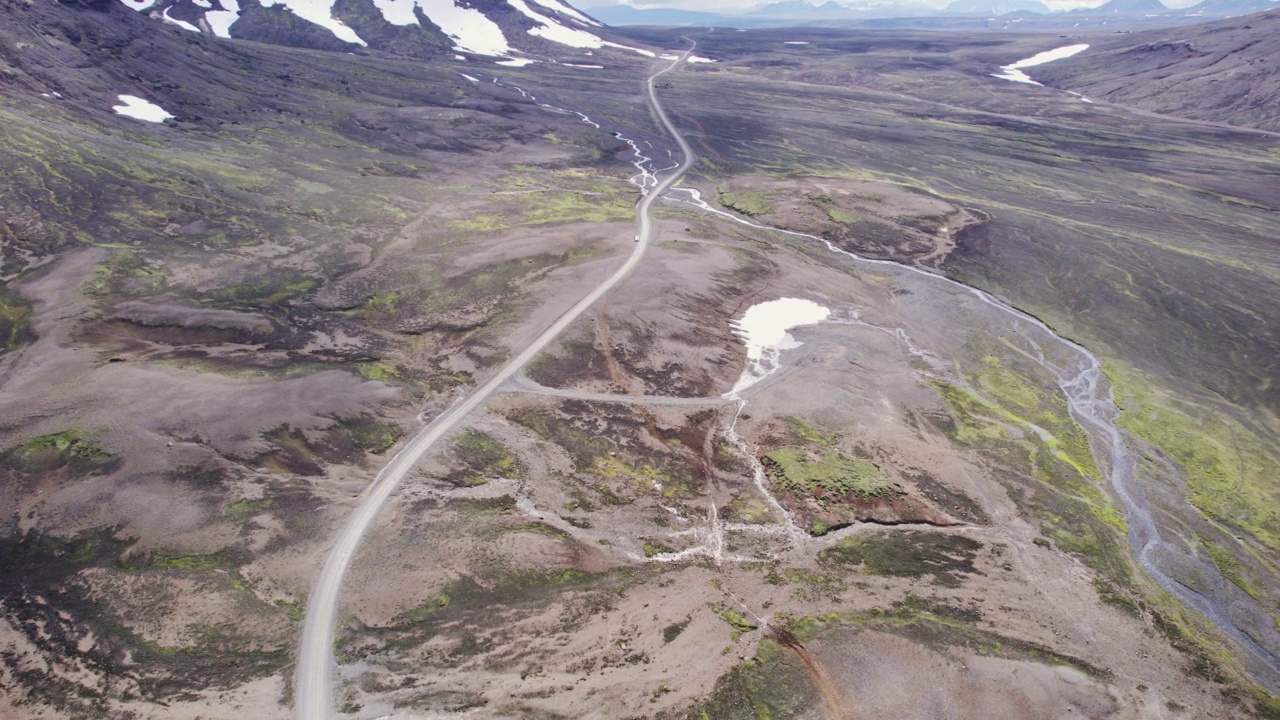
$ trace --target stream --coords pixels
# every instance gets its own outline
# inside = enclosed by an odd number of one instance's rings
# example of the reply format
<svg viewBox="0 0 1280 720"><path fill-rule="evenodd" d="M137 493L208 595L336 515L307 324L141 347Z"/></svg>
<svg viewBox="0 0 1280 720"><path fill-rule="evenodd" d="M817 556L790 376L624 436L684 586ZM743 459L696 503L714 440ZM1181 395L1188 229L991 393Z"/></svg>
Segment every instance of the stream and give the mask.
<svg viewBox="0 0 1280 720"><path fill-rule="evenodd" d="M670 199L679 192L687 197L679 201L740 224L821 243L829 252L862 264L911 273L965 292L1011 319L1014 331L1031 349L1030 357L1053 374L1068 403L1071 415L1089 437L1091 452L1099 468L1107 468L1106 479L1129 527L1128 538L1139 564L1164 591L1207 619L1264 663L1271 670L1270 686L1280 679L1280 658L1237 627L1225 612L1224 579L1217 570L1198 563L1220 582L1213 598L1197 591L1169 575L1160 565L1161 558L1187 557L1178 547L1163 540L1145 493L1135 474L1136 461L1115 421L1120 414L1109 383L1102 383L1101 360L1085 347L1054 332L1045 323L986 292L921 268L892 261L866 258L847 251L818 236L766 226L710 206L693 188L673 188L667 193ZM1067 362L1054 362L1045 351L1050 345L1065 351Z"/></svg>

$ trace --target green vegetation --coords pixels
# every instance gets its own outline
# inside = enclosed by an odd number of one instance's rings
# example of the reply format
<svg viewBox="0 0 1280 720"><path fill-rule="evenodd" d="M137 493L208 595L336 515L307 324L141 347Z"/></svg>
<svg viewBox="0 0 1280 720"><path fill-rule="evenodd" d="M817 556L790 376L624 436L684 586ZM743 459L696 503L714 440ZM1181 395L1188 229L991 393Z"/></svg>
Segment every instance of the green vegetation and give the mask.
<svg viewBox="0 0 1280 720"><path fill-rule="evenodd" d="M369 361L355 364L354 366L361 377L367 380L386 382L390 381L400 376L399 370L395 364L383 361Z"/></svg>
<svg viewBox="0 0 1280 720"><path fill-rule="evenodd" d="M733 609L719 605L714 605L711 610L720 617L732 628L731 633L731 640L736 643L743 634L756 630L759 626L754 622L747 618L743 613Z"/></svg>
<svg viewBox="0 0 1280 720"><path fill-rule="evenodd" d="M772 206L762 193L751 191L729 192L720 191L719 199L721 204L747 216L759 216L772 212Z"/></svg>
<svg viewBox="0 0 1280 720"><path fill-rule="evenodd" d="M1256 600L1261 600L1259 593L1253 588L1244 575L1242 566L1238 559L1228 550L1212 543L1204 537L1199 538L1202 546L1210 556L1220 573L1227 579Z"/></svg>
<svg viewBox="0 0 1280 720"><path fill-rule="evenodd" d="M87 293L95 295L115 294L145 296L158 294L165 289L167 273L164 269L150 266L133 248L115 248L106 262L97 266L86 283L85 289Z"/></svg>
<svg viewBox="0 0 1280 720"><path fill-rule="evenodd" d="M657 487L665 482L667 478L663 472L651 464L644 462L633 465L619 455L614 454L597 457L591 467L591 471L599 476L613 480L625 480L639 490L643 492Z"/></svg>
<svg viewBox="0 0 1280 720"><path fill-rule="evenodd" d="M824 208L829 218L835 222L846 225L856 225L860 222L860 218L854 214L832 206Z"/></svg>
<svg viewBox="0 0 1280 720"><path fill-rule="evenodd" d="M361 415L354 417L341 419L329 434L336 439L348 441L361 451L380 455L392 447L404 433L398 425L382 421L371 415Z"/></svg>
<svg viewBox="0 0 1280 720"><path fill-rule="evenodd" d="M782 491L808 495L831 495L841 498L851 495L864 499L893 496L902 493L901 487L883 475L875 464L867 460L850 458L837 451L821 451L815 455L796 448L781 448L765 455L762 460L775 486Z"/></svg>
<svg viewBox="0 0 1280 720"><path fill-rule="evenodd" d="M974 564L974 559L983 546L979 541L958 535L909 531L890 535L851 536L842 540L838 544L819 553L819 560L827 564L858 568L867 574L903 577L918 577L924 575L932 575L936 584L955 588L961 584L963 575L979 574Z"/></svg>
<svg viewBox="0 0 1280 720"><path fill-rule="evenodd" d="M29 320L32 308L30 304L9 292L7 284L0 281L0 349L9 350L31 340L33 336L29 326ZM4 223L0 223L1 230Z"/></svg>
<svg viewBox="0 0 1280 720"><path fill-rule="evenodd" d="M219 303L237 307L247 307L261 309L270 309L291 299L310 293L318 287L318 280L281 273L271 275L253 282L226 287L212 294L212 299Z"/></svg>
<svg viewBox="0 0 1280 720"><path fill-rule="evenodd" d="M643 546L643 552L645 557L652 557L663 554L669 554L675 551L671 548L662 543L650 542L645 542Z"/></svg>
<svg viewBox="0 0 1280 720"><path fill-rule="evenodd" d="M111 471L119 459L83 437L77 430L67 430L61 432L37 437L7 451L2 456L10 468L26 474L47 474L65 468L75 474L97 473Z"/></svg>
<svg viewBox="0 0 1280 720"><path fill-rule="evenodd" d="M1072 465L1080 475L1097 480L1102 477L1094 463L1087 436L1070 415L1066 400L1053 379L1038 368L1029 368L1026 375L1016 373L994 355L987 355L982 360L982 369L972 379L982 396L971 393L976 401L998 420L1004 420L1028 429L1036 435L1057 458Z"/></svg>
<svg viewBox="0 0 1280 720"><path fill-rule="evenodd" d="M1087 465L1062 449L1055 436L1025 431L1020 439L1006 428L1012 425L1030 428L1021 417L962 388L945 383L934 383L948 407L950 424L944 429L952 440L978 449L1016 469L1038 483L1042 490L1034 493L1020 492L1014 496L1028 513L1040 521L1043 533L1060 549L1078 556L1087 564L1118 583L1127 585L1131 576L1125 539L1127 524L1090 474L1097 472L1091 460ZM1025 412L1035 387L1004 376L988 364L984 374L989 388L1003 396L1010 406ZM1071 452L1077 455L1087 449L1087 442ZM1072 422L1074 432L1083 432Z"/></svg>
<svg viewBox="0 0 1280 720"><path fill-rule="evenodd" d="M828 447L833 447L839 442L839 435L827 434L815 425L797 416L787 416L783 418L789 431L800 440L808 443Z"/></svg>
<svg viewBox="0 0 1280 720"><path fill-rule="evenodd" d="M1108 376L1114 384L1118 403L1124 411L1118 422L1122 427L1160 449L1186 472L1191 502L1206 516L1251 535L1272 550L1280 550L1280 468L1280 457L1245 426L1226 414L1178 400L1162 393L1140 373L1108 364Z"/></svg>
<svg viewBox="0 0 1280 720"><path fill-rule="evenodd" d="M225 513L230 517L237 520L244 520L268 510L275 504L273 498L262 498L260 499L240 499L228 504L225 509Z"/></svg>
<svg viewBox="0 0 1280 720"><path fill-rule="evenodd" d="M517 458L498 438L479 430L468 428L459 435L454 444L454 454L465 466L449 474L449 481L458 485L474 486L484 484L495 478L510 479L518 477L521 470Z"/></svg>
<svg viewBox="0 0 1280 720"><path fill-rule="evenodd" d="M711 695L688 715L689 720L768 720L772 718L802 717L821 702L804 666L796 657L769 637L761 640L754 657L737 665L727 674L719 679Z"/></svg>
<svg viewBox="0 0 1280 720"><path fill-rule="evenodd" d="M451 230L462 232L483 233L492 233L507 230L512 226L504 216L496 214L477 213L466 218L449 221L446 226Z"/></svg>
<svg viewBox="0 0 1280 720"><path fill-rule="evenodd" d="M244 612L274 615L284 612L245 593L232 573L206 572L227 567L225 562L213 562L210 556L183 556L160 553L147 558L147 568L128 566L119 559L133 541L116 537L114 527L83 532L68 540L34 533L0 538L0 576L19 579L23 582L0 583L0 597L15 632L21 633L40 656L71 663L109 675L127 675L135 680L141 698L149 702L163 701L193 689L235 686L249 679L275 672L287 662L287 652L272 646L278 637L255 637L251 643L226 629L192 625L184 645L158 645L142 638L116 615L111 603L77 578L88 568L109 576L153 568L201 574L210 592L232 593ZM101 690L63 679L62 674L41 672L37 683L19 678L35 698L61 709L61 717L99 717L111 715Z"/></svg>
<svg viewBox="0 0 1280 720"><path fill-rule="evenodd" d="M448 608L452 599L446 592L442 592L423 603L401 614L397 619L397 624L413 625L420 624L431 616Z"/></svg>

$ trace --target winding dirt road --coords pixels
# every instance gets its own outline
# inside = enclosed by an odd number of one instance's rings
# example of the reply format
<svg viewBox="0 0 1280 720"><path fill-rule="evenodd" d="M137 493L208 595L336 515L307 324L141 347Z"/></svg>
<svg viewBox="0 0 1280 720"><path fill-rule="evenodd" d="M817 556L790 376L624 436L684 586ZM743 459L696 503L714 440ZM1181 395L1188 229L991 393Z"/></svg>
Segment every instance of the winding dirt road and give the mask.
<svg viewBox="0 0 1280 720"><path fill-rule="evenodd" d="M523 368L575 320L636 269L652 239L651 205L690 168L695 158L690 146L669 119L655 93L655 80L679 66L695 48L694 44L669 66L648 78L647 90L649 101L665 129L679 144L684 159L673 172L660 180L637 204L638 230L634 250L618 270L570 309L474 392L444 412L412 438L384 467L366 491L358 506L326 557L321 573L308 600L296 673L295 710L299 720L326 720L334 713L333 682L335 674L333 648L338 599L343 579L359 545L382 506L421 458L438 442Z"/></svg>

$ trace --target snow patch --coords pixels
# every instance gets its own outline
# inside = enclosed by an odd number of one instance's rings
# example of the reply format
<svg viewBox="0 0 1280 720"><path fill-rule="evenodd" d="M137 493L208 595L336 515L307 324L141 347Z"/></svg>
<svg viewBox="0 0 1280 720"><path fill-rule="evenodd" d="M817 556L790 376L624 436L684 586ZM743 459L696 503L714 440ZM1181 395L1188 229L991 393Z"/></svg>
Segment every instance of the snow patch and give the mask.
<svg viewBox="0 0 1280 720"><path fill-rule="evenodd" d="M479 83L479 79L464 73L459 73L462 77L471 82L475 83Z"/></svg>
<svg viewBox="0 0 1280 720"><path fill-rule="evenodd" d="M712 63L716 62L715 60L699 56L694 55L690 55L687 59L687 63Z"/></svg>
<svg viewBox="0 0 1280 720"><path fill-rule="evenodd" d="M795 45L800 46L804 45L808 45L811 43L808 41L784 41L783 44L786 45Z"/></svg>
<svg viewBox="0 0 1280 720"><path fill-rule="evenodd" d="M1033 56L1002 67L1000 74L992 74L992 76L1009 81L1035 85L1041 85L1020 70L1073 56L1089 48L1089 44L1076 44L1038 53Z"/></svg>
<svg viewBox="0 0 1280 720"><path fill-rule="evenodd" d="M749 308L739 320L731 322L732 329L747 345L748 364L734 386L726 395L733 397L778 369L781 350L797 348L802 344L787 332L793 328L821 323L831 314L829 309L807 299L783 298L756 304Z"/></svg>
<svg viewBox="0 0 1280 720"><path fill-rule="evenodd" d="M658 56L654 52L647 50L624 45L607 41L603 41L603 45L632 52L651 58L655 58Z"/></svg>
<svg viewBox="0 0 1280 720"><path fill-rule="evenodd" d="M172 24L183 29L192 32L199 33L202 31L193 24L174 18L169 15L169 8L165 8L161 14L162 19L167 23Z"/></svg>
<svg viewBox="0 0 1280 720"><path fill-rule="evenodd" d="M282 5L297 16L327 29L339 39L346 42L368 47L366 43L352 29L332 16L332 7L334 0L259 0L263 7L271 7L277 5Z"/></svg>
<svg viewBox="0 0 1280 720"><path fill-rule="evenodd" d="M206 9L212 9L212 3L208 0L192 0L192 3L198 7Z"/></svg>
<svg viewBox="0 0 1280 720"><path fill-rule="evenodd" d="M598 27L603 27L602 23L594 20L567 4L558 0L535 0L535 2L545 8L560 12L570 17L581 24Z"/></svg>
<svg viewBox="0 0 1280 720"><path fill-rule="evenodd" d="M602 69L605 67L603 65L595 64L588 64L566 63L559 63L562 65L568 67L578 68L595 69Z"/></svg>
<svg viewBox="0 0 1280 720"><path fill-rule="evenodd" d="M527 58L510 58L498 61L495 64L513 67L523 67L537 62L536 60Z"/></svg>
<svg viewBox="0 0 1280 720"><path fill-rule="evenodd" d="M144 121L158 123L175 117L156 104L136 96L124 94L119 94L118 99L125 104L112 107L113 111L124 116Z"/></svg>
<svg viewBox="0 0 1280 720"><path fill-rule="evenodd" d="M157 0L121 0L127 7L140 12L148 9L155 5Z"/></svg>
<svg viewBox="0 0 1280 720"><path fill-rule="evenodd" d="M238 0L219 0L220 10L212 10L205 13L204 17L211 30L218 37L231 38L230 27L240 18L240 8Z"/></svg>
<svg viewBox="0 0 1280 720"><path fill-rule="evenodd" d="M419 24L414 11L415 5L453 41L457 50L481 55L496 56L507 56L512 50L498 25L478 10L459 6L452 0L372 0L388 23L402 26Z"/></svg>
<svg viewBox="0 0 1280 720"><path fill-rule="evenodd" d="M540 14L535 11L523 0L507 0L508 4L527 17L540 24L527 30L528 34L543 38L557 43L577 48L601 48L605 42L589 32L567 27L546 16Z"/></svg>

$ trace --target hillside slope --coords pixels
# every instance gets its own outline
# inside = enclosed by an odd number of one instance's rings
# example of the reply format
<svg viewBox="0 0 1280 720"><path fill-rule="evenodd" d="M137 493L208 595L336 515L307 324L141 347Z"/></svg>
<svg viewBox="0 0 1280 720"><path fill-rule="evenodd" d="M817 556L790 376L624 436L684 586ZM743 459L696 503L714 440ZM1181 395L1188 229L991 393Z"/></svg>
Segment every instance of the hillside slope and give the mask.
<svg viewBox="0 0 1280 720"><path fill-rule="evenodd" d="M1275 131L1280 128L1280 9L1198 26L1145 31L1099 44L1070 60L1047 65L1037 71L1037 79L1047 85L1079 92L1091 98L1136 106L1146 110Z"/></svg>

